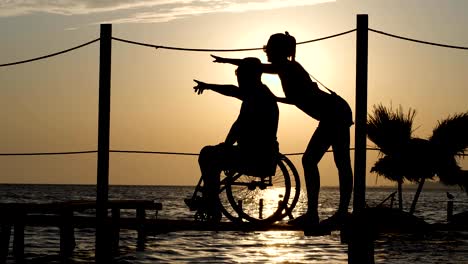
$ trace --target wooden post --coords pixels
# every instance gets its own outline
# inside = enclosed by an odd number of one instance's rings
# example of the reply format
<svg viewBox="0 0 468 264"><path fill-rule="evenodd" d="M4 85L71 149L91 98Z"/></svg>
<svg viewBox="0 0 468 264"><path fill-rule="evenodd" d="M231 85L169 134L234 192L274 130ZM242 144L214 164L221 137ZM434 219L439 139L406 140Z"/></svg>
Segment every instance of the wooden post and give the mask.
<svg viewBox="0 0 468 264"><path fill-rule="evenodd" d="M101 24L100 47L99 82L99 102L98 125L98 145L97 174L96 217L97 221L96 230L96 263L108 263L111 256L110 244L108 240L109 229L106 225L107 215L109 170L109 153L110 131L110 103L111 81L111 60L112 24Z"/></svg>
<svg viewBox="0 0 468 264"><path fill-rule="evenodd" d="M136 211L137 225L138 225L137 230L137 250L139 251L143 251L145 247L146 237L145 223L146 219L146 214L145 209L141 207L137 207Z"/></svg>
<svg viewBox="0 0 468 264"><path fill-rule="evenodd" d="M452 219L453 215L454 201L450 199L449 201L448 199L447 206L447 222L450 222Z"/></svg>
<svg viewBox="0 0 468 264"><path fill-rule="evenodd" d="M344 228L341 233L345 232L345 238L348 245L348 264L375 264L374 255L374 240L376 236L376 223L373 222L373 217L371 216L369 211L363 210L358 213L353 213L350 220L345 224Z"/></svg>
<svg viewBox="0 0 468 264"><path fill-rule="evenodd" d="M356 62L356 83L355 136L354 184L354 191L353 210L356 212L365 208L366 169L366 133L367 111L367 95L368 63L368 15L357 15Z"/></svg>
<svg viewBox="0 0 468 264"><path fill-rule="evenodd" d="M120 229L120 209L117 207L113 207L112 210L112 229L113 227L112 234L112 246L114 255L118 254L119 252Z"/></svg>
<svg viewBox="0 0 468 264"><path fill-rule="evenodd" d="M0 231L0 263L6 263L7 257L8 257L10 240L11 232L11 224L9 223L2 223L0 226L1 230Z"/></svg>
<svg viewBox="0 0 468 264"><path fill-rule="evenodd" d="M65 263L69 257L73 254L73 251L76 245L74 233L73 218L73 210L70 208L66 208L61 211L60 236L60 255Z"/></svg>
<svg viewBox="0 0 468 264"><path fill-rule="evenodd" d="M366 171L366 149L367 97L368 63L368 15L357 15L356 50L356 88L355 131L354 189L353 212L353 216L350 224L347 228L349 232L348 251L348 263L357 264L369 264L374 263L373 232L372 228L369 228L369 216L365 212Z"/></svg>
<svg viewBox="0 0 468 264"><path fill-rule="evenodd" d="M13 252L16 262L21 263L23 262L24 258L24 236L25 222L26 214L24 213L19 213L15 221L14 226L14 231L13 248Z"/></svg>

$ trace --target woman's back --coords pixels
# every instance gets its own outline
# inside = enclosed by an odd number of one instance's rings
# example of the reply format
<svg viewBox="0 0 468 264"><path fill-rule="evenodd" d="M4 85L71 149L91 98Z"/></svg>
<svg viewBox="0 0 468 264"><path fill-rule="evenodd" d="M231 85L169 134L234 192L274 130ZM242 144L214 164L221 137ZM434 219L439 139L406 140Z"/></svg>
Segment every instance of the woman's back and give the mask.
<svg viewBox="0 0 468 264"><path fill-rule="evenodd" d="M332 95L320 90L316 83L313 82L306 70L296 61L287 61L276 65L278 74L281 81L284 93L287 99L288 99L304 112L317 120L321 120L330 104L330 98Z"/></svg>

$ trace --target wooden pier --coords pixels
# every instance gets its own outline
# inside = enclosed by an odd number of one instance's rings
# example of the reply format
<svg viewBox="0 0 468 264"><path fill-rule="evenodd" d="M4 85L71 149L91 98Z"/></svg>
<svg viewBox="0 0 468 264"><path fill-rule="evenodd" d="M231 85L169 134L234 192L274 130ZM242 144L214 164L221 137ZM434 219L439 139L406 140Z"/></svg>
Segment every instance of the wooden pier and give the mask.
<svg viewBox="0 0 468 264"><path fill-rule="evenodd" d="M46 203L0 203L0 210L5 213L0 219L0 263L5 263L10 251L10 238L13 230L13 256L19 263L24 259L25 243L24 230L26 226L43 227L58 227L60 231L60 256L65 260L72 255L75 247L75 228L96 228L99 224L95 216L78 214L83 211L96 209L96 201L88 200L71 200L73 201ZM108 207L109 213L105 223L111 229L106 242L111 243L113 252L117 254L119 249L120 229L137 230L137 250L144 250L147 234L155 235L170 232L191 230L198 231L259 231L276 230L303 231L299 227L286 224L277 223L269 225L256 225L243 222L239 223L227 222L212 223L190 220L158 219L157 215L163 204L148 200L108 200ZM131 217L121 217L121 209L135 210L135 215ZM151 213L156 217L147 217Z"/></svg>
<svg viewBox="0 0 468 264"><path fill-rule="evenodd" d="M89 200L75 200L71 201L39 204L27 203L0 203L0 209L3 213L0 219L0 263L5 263L8 256L12 228L14 229L13 236L13 256L20 263L24 258L25 245L24 230L25 226L50 227L58 227L60 231L60 256L65 260L72 256L75 246L75 228L96 228L98 224L96 217L76 214L83 211L96 209L96 202ZM120 229L137 230L137 250L144 250L147 235L154 235L171 232L192 230L201 231L303 231L301 227L280 223L265 225L256 225L245 222L238 223L232 222L225 222L213 223L190 220L158 219L157 215L163 204L148 200L109 200L108 205L108 215L106 223L110 231L106 240L111 246L112 252L119 253ZM367 223L365 229L372 230L378 233L405 233L450 230L466 230L467 225L443 224L427 224L422 220L396 209L386 208L370 208L365 210L366 215L361 224ZM342 242L346 243L356 226L349 226L341 230ZM135 210L135 214L131 217L121 217L121 209ZM147 217L148 212L154 213L155 217Z"/></svg>
<svg viewBox="0 0 468 264"><path fill-rule="evenodd" d="M10 239L12 227L14 229L13 236L13 253L15 258L19 261L23 260L24 256L24 230L25 226L54 226L60 228L60 255L65 259L72 255L75 245L74 228L81 228L96 227L98 223L96 217L92 216L78 216L73 213L96 209L96 202L89 200L74 200L72 201L36 204L32 203L0 203L0 209L3 215L0 219L0 264L6 261L9 251ZM109 200L108 207L111 211L111 216L107 218L106 222L111 228L111 241L113 250L118 250L120 233L120 229L131 229L137 231L137 248L144 248L144 244L146 239L147 226L155 224L153 219L146 219L146 212L149 210L154 211L156 216L158 211L162 209L162 204L147 200ZM122 218L120 212L121 209L134 209L136 212L135 217L129 218Z"/></svg>
<svg viewBox="0 0 468 264"><path fill-rule="evenodd" d="M98 224L96 216L86 216L75 214L83 211L96 209L96 202L89 200L71 200L73 201L34 204L36 203L0 203L0 210L4 213L0 220L0 263L4 263L8 257L11 233L13 228L13 256L19 263L24 259L25 243L24 230L26 226L43 227L58 227L60 231L60 255L64 260L72 256L75 246L75 228L96 228ZM302 231L301 228L287 224L255 225L244 222L240 223L226 222L212 223L189 220L160 219L156 216L161 209L163 204L148 200L109 200L107 209L111 211L106 220L106 225L110 227L111 232L107 240L112 246L113 252L117 253L119 249L120 229L137 230L137 250L144 250L147 234L155 235L163 233L188 230L201 231L255 231L278 230L293 230ZM121 217L121 209L135 210L135 217ZM147 217L147 212L154 212L155 217Z"/></svg>

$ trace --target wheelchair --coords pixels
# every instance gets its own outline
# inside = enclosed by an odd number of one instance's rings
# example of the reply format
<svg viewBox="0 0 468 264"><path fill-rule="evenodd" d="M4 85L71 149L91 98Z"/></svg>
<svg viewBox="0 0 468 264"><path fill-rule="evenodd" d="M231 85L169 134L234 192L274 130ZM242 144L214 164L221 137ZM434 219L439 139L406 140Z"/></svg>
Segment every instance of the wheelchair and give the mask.
<svg viewBox="0 0 468 264"><path fill-rule="evenodd" d="M264 176L249 175L240 171L225 171L221 172L220 185L218 196L219 207L221 212L228 220L238 223L248 223L264 225L273 223L281 220L287 216L290 220L294 218L292 212L298 201L301 188L299 174L291 161L284 155L279 152L274 175ZM191 198L185 199L185 203L189 207L191 211L195 211L194 217L196 221L208 221L213 220L211 215L208 214L203 195L203 180L201 176Z"/></svg>

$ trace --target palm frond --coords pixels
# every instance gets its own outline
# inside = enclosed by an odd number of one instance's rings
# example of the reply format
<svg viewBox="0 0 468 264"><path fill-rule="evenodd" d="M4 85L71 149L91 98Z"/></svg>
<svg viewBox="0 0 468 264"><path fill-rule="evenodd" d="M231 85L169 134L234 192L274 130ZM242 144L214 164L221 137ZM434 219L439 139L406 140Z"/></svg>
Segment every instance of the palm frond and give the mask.
<svg viewBox="0 0 468 264"><path fill-rule="evenodd" d="M457 163L455 156L450 157L452 158L442 159L438 159L436 162L437 171L436 173L440 180L440 182L446 185L463 185L464 179L463 181L462 175L463 177L461 168Z"/></svg>
<svg viewBox="0 0 468 264"><path fill-rule="evenodd" d="M460 183L458 184L468 195L468 171L466 170L462 170L460 173Z"/></svg>
<svg viewBox="0 0 468 264"><path fill-rule="evenodd" d="M405 114L401 106L394 111L391 107L387 108L381 104L373 106L373 113L369 116L367 124L367 132L368 138L380 148L382 153L389 155L393 155L398 152L401 152L403 148L407 145L412 136L413 128L413 122L416 111L411 109Z"/></svg>
<svg viewBox="0 0 468 264"><path fill-rule="evenodd" d="M431 142L425 139L417 138L412 138L409 143L407 148L402 155L402 166L404 169L404 174L405 178L413 182L419 182L423 179L430 179L435 176L436 170L434 159L434 155L433 148Z"/></svg>
<svg viewBox="0 0 468 264"><path fill-rule="evenodd" d="M445 185L452 186L457 185L468 194L468 171L464 170L461 170L460 167L456 166L456 167L451 170L453 171L445 171L438 175L441 182Z"/></svg>
<svg viewBox="0 0 468 264"><path fill-rule="evenodd" d="M434 145L438 152L438 155L443 155L452 156L464 153L465 149L468 148L468 112L464 113L456 114L445 119L439 122L437 126L433 129L433 134L430 140Z"/></svg>
<svg viewBox="0 0 468 264"><path fill-rule="evenodd" d="M389 180L402 183L404 182L403 171L403 170L398 162L391 156L385 156L376 161L376 162L372 168L371 167L371 172L372 172Z"/></svg>
<svg viewBox="0 0 468 264"><path fill-rule="evenodd" d="M377 161L371 169L371 172L374 172L381 176L393 181L401 181L408 180L412 182L419 182L423 179L430 179L434 177L436 170L434 164L430 141L418 138L412 138L402 152L395 155L385 155Z"/></svg>

